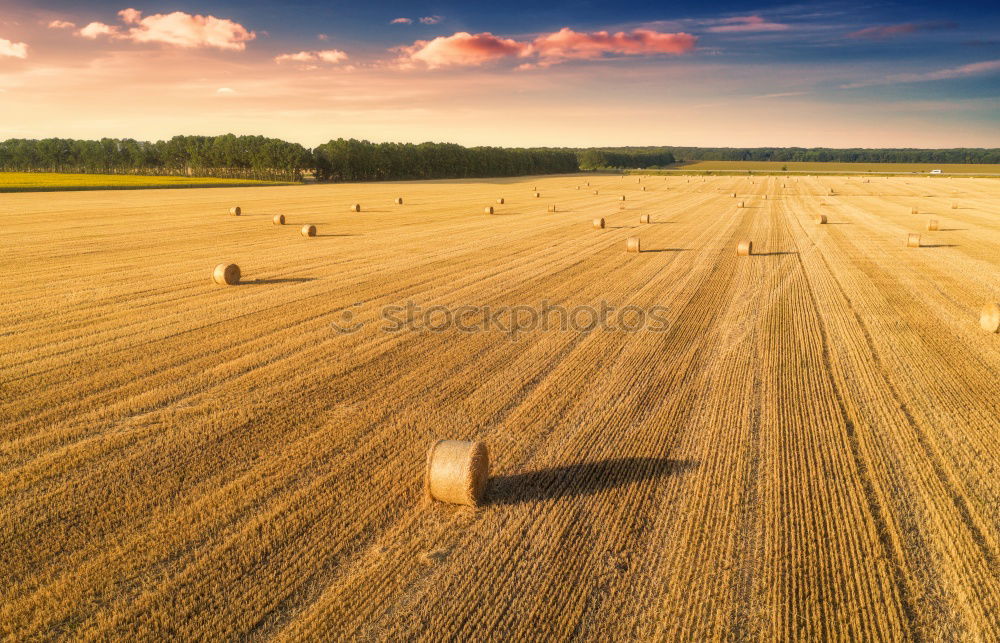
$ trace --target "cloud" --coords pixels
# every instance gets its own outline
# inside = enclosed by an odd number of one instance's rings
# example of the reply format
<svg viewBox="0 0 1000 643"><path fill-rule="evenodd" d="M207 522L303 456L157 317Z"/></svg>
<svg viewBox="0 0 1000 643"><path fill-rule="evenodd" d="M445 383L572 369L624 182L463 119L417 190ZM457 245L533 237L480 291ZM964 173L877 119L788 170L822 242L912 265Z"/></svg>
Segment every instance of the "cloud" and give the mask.
<svg viewBox="0 0 1000 643"><path fill-rule="evenodd" d="M525 69L556 64L567 60L596 59L609 54L629 55L682 54L692 51L698 38L686 33L662 33L646 29L636 29L629 33L619 32L612 34L606 31L586 33L564 28L557 32L541 35L529 42L499 37L487 32L476 34L458 32L450 36L441 36L429 41L419 40L410 46L397 48L397 62L403 69L423 65L431 69L452 66L477 66L503 59L534 57L533 61L522 64L518 69Z"/></svg>
<svg viewBox="0 0 1000 643"><path fill-rule="evenodd" d="M300 63L314 66L320 63L336 64L348 59L348 54L341 50L331 49L332 50L310 51L302 51L295 53L283 54L275 57L274 61L278 63Z"/></svg>
<svg viewBox="0 0 1000 643"><path fill-rule="evenodd" d="M720 23L707 29L707 31L714 33L732 33L755 32L783 31L790 29L789 25L780 23L770 22L758 15L745 16L728 18L717 21Z"/></svg>
<svg viewBox="0 0 1000 643"><path fill-rule="evenodd" d="M394 19L390 21L390 24L412 24L413 20L410 18L403 17L399 17Z"/></svg>
<svg viewBox="0 0 1000 643"><path fill-rule="evenodd" d="M221 95L232 95L236 93L233 89L226 87L221 87L216 90L216 94Z"/></svg>
<svg viewBox="0 0 1000 643"><path fill-rule="evenodd" d="M442 16L435 15L433 16L428 16L419 18L419 22L426 25L432 25L440 23L443 18Z"/></svg>
<svg viewBox="0 0 1000 643"><path fill-rule="evenodd" d="M327 41L329 38L328 34L322 33L321 33L317 35L317 39L321 41Z"/></svg>
<svg viewBox="0 0 1000 643"><path fill-rule="evenodd" d="M72 22L57 19L49 22L47 26L51 29L71 29L76 27L76 24Z"/></svg>
<svg viewBox="0 0 1000 643"><path fill-rule="evenodd" d="M808 92L802 91L795 91L793 92L787 92L773 93L753 96L752 98L757 99L768 99L800 96L809 94Z"/></svg>
<svg viewBox="0 0 1000 643"><path fill-rule="evenodd" d="M888 39L896 36L912 34L917 32L950 29L956 28L958 25L953 22L938 21L940 22L906 23L891 25L877 26L866 28L846 34L846 38L861 39Z"/></svg>
<svg viewBox="0 0 1000 643"><path fill-rule="evenodd" d="M930 72L899 74L889 76L879 79L841 85L840 89L850 89L881 85L903 83L921 82L959 78L981 74L1000 71L1000 59L996 60L984 61Z"/></svg>
<svg viewBox="0 0 1000 643"><path fill-rule="evenodd" d="M77 33L81 36L93 39L102 36L139 43L157 43L186 48L208 47L228 50L243 51L247 42L255 38L256 34L236 22L211 16L194 15L178 11L167 14L156 14L145 17L138 10L127 8L117 13L127 27L114 26L99 22L91 22Z"/></svg>
<svg viewBox="0 0 1000 643"><path fill-rule="evenodd" d="M0 57L11 57L24 59L27 58L28 46L26 43L20 42L13 42L6 39L0 38Z"/></svg>

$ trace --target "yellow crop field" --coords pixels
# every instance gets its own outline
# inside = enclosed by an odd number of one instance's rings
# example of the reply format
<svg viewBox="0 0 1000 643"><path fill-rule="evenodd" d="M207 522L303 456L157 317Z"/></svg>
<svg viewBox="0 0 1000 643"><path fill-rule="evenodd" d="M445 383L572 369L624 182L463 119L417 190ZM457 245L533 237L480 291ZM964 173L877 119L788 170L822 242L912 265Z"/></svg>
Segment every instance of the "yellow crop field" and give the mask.
<svg viewBox="0 0 1000 643"><path fill-rule="evenodd" d="M857 173L886 173L891 174L914 173L926 173L938 169L944 173L977 175L1000 174L1000 164L945 164L923 163L882 163L802 162L738 161L692 161L674 166L668 171L679 172L689 171L698 172L712 171L743 172L749 171L770 172Z"/></svg>
<svg viewBox="0 0 1000 643"><path fill-rule="evenodd" d="M126 189L189 187L244 186L253 185L283 185L277 182L206 177L164 176L83 174L36 172L0 172L0 193L5 192L40 191Z"/></svg>
<svg viewBox="0 0 1000 643"><path fill-rule="evenodd" d="M179 640L990 640L1000 628L1000 335L980 328L980 308L1000 299L1000 180L985 178L737 177L567 175L515 179L4 195L0 212L4 289L0 318L0 640ZM428 447L438 439L478 440L489 447L490 476L479 507L431 502L423 489ZM238 264L239 285L213 284L213 269ZM628 237L638 237L640 252L625 252ZM741 241L753 242L749 256L736 254Z"/></svg>

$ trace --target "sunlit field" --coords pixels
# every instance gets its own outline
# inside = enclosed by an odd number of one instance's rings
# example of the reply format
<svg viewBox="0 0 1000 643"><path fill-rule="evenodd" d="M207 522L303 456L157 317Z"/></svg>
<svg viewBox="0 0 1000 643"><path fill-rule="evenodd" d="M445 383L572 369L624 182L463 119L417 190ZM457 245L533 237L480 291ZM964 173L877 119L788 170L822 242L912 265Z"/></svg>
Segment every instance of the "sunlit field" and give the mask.
<svg viewBox="0 0 1000 643"><path fill-rule="evenodd" d="M1000 336L980 328L979 310L1000 293L1000 180L964 178L559 176L517 179L6 195L0 237L5 288L0 314L0 639L169 640L173 639L408 640L444 636L458 640L988 640L1000 630L1000 393ZM483 441L493 464L484 506L475 508L432 502L423 495L426 449L437 438ZM241 266L240 285L216 286L211 273L222 262ZM626 253L628 237L639 237L642 252ZM735 252L744 239L754 243L749 257Z"/></svg>
<svg viewBox="0 0 1000 643"><path fill-rule="evenodd" d="M938 169L945 173L979 175L1000 174L1000 164L945 164L923 163L851 163L829 162L778 162L756 161L693 161L675 165L669 169L681 172L703 172L707 171L738 172L754 171L762 172L823 173L886 173L890 174L925 173Z"/></svg>
<svg viewBox="0 0 1000 643"><path fill-rule="evenodd" d="M287 183L206 177L164 176L80 174L36 172L0 172L0 192L21 192L40 191L126 189L193 187L242 186L255 185L287 185Z"/></svg>

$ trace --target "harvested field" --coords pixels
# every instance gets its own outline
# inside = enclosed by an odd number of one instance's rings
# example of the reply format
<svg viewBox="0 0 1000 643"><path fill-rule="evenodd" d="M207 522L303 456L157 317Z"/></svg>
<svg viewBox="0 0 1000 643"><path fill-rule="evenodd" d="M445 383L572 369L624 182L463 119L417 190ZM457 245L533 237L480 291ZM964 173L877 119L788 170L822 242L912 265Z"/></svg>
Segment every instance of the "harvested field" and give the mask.
<svg viewBox="0 0 1000 643"><path fill-rule="evenodd" d="M803 177L782 190L779 178L714 177L633 182L596 174L585 191L578 175L505 180L4 195L0 231L5 292L0 311L0 639L46 639L541 640L989 640L1000 630L1000 338L979 320L986 305L1000 300L1000 181L995 179ZM488 447L491 479L479 508L431 501L424 495L428 449L438 439L479 441ZM504 306L598 311L603 304L658 312L663 322L627 328L620 318L586 332L586 321L525 328L482 324ZM239 285L219 287L209 277L221 261L243 268ZM400 331L407 304L446 307ZM476 333L443 323L441 311L463 308ZM499 194L511 195L493 218L480 213ZM623 252L631 236L640 236L643 253ZM919 230L923 246L907 249L902 240ZM753 255L739 258L734 248L752 238ZM299 232L308 223L323 232L305 242ZM748 206L735 210L734 191Z"/></svg>

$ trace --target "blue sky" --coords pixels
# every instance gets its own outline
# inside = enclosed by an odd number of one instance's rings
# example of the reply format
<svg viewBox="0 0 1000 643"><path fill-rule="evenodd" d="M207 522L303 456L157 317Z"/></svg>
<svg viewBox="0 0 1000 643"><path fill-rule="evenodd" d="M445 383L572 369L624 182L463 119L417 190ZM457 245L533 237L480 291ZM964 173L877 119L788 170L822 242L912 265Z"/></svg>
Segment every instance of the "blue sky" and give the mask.
<svg viewBox="0 0 1000 643"><path fill-rule="evenodd" d="M381 2L87 2L14 0L0 20L0 137L56 135L161 137L176 133L265 133L313 145L339 135L385 140L447 140L468 144L566 145L659 144L695 145L958 146L1000 146L1000 3L714 3L710 4L574 2L537 3Z"/></svg>

